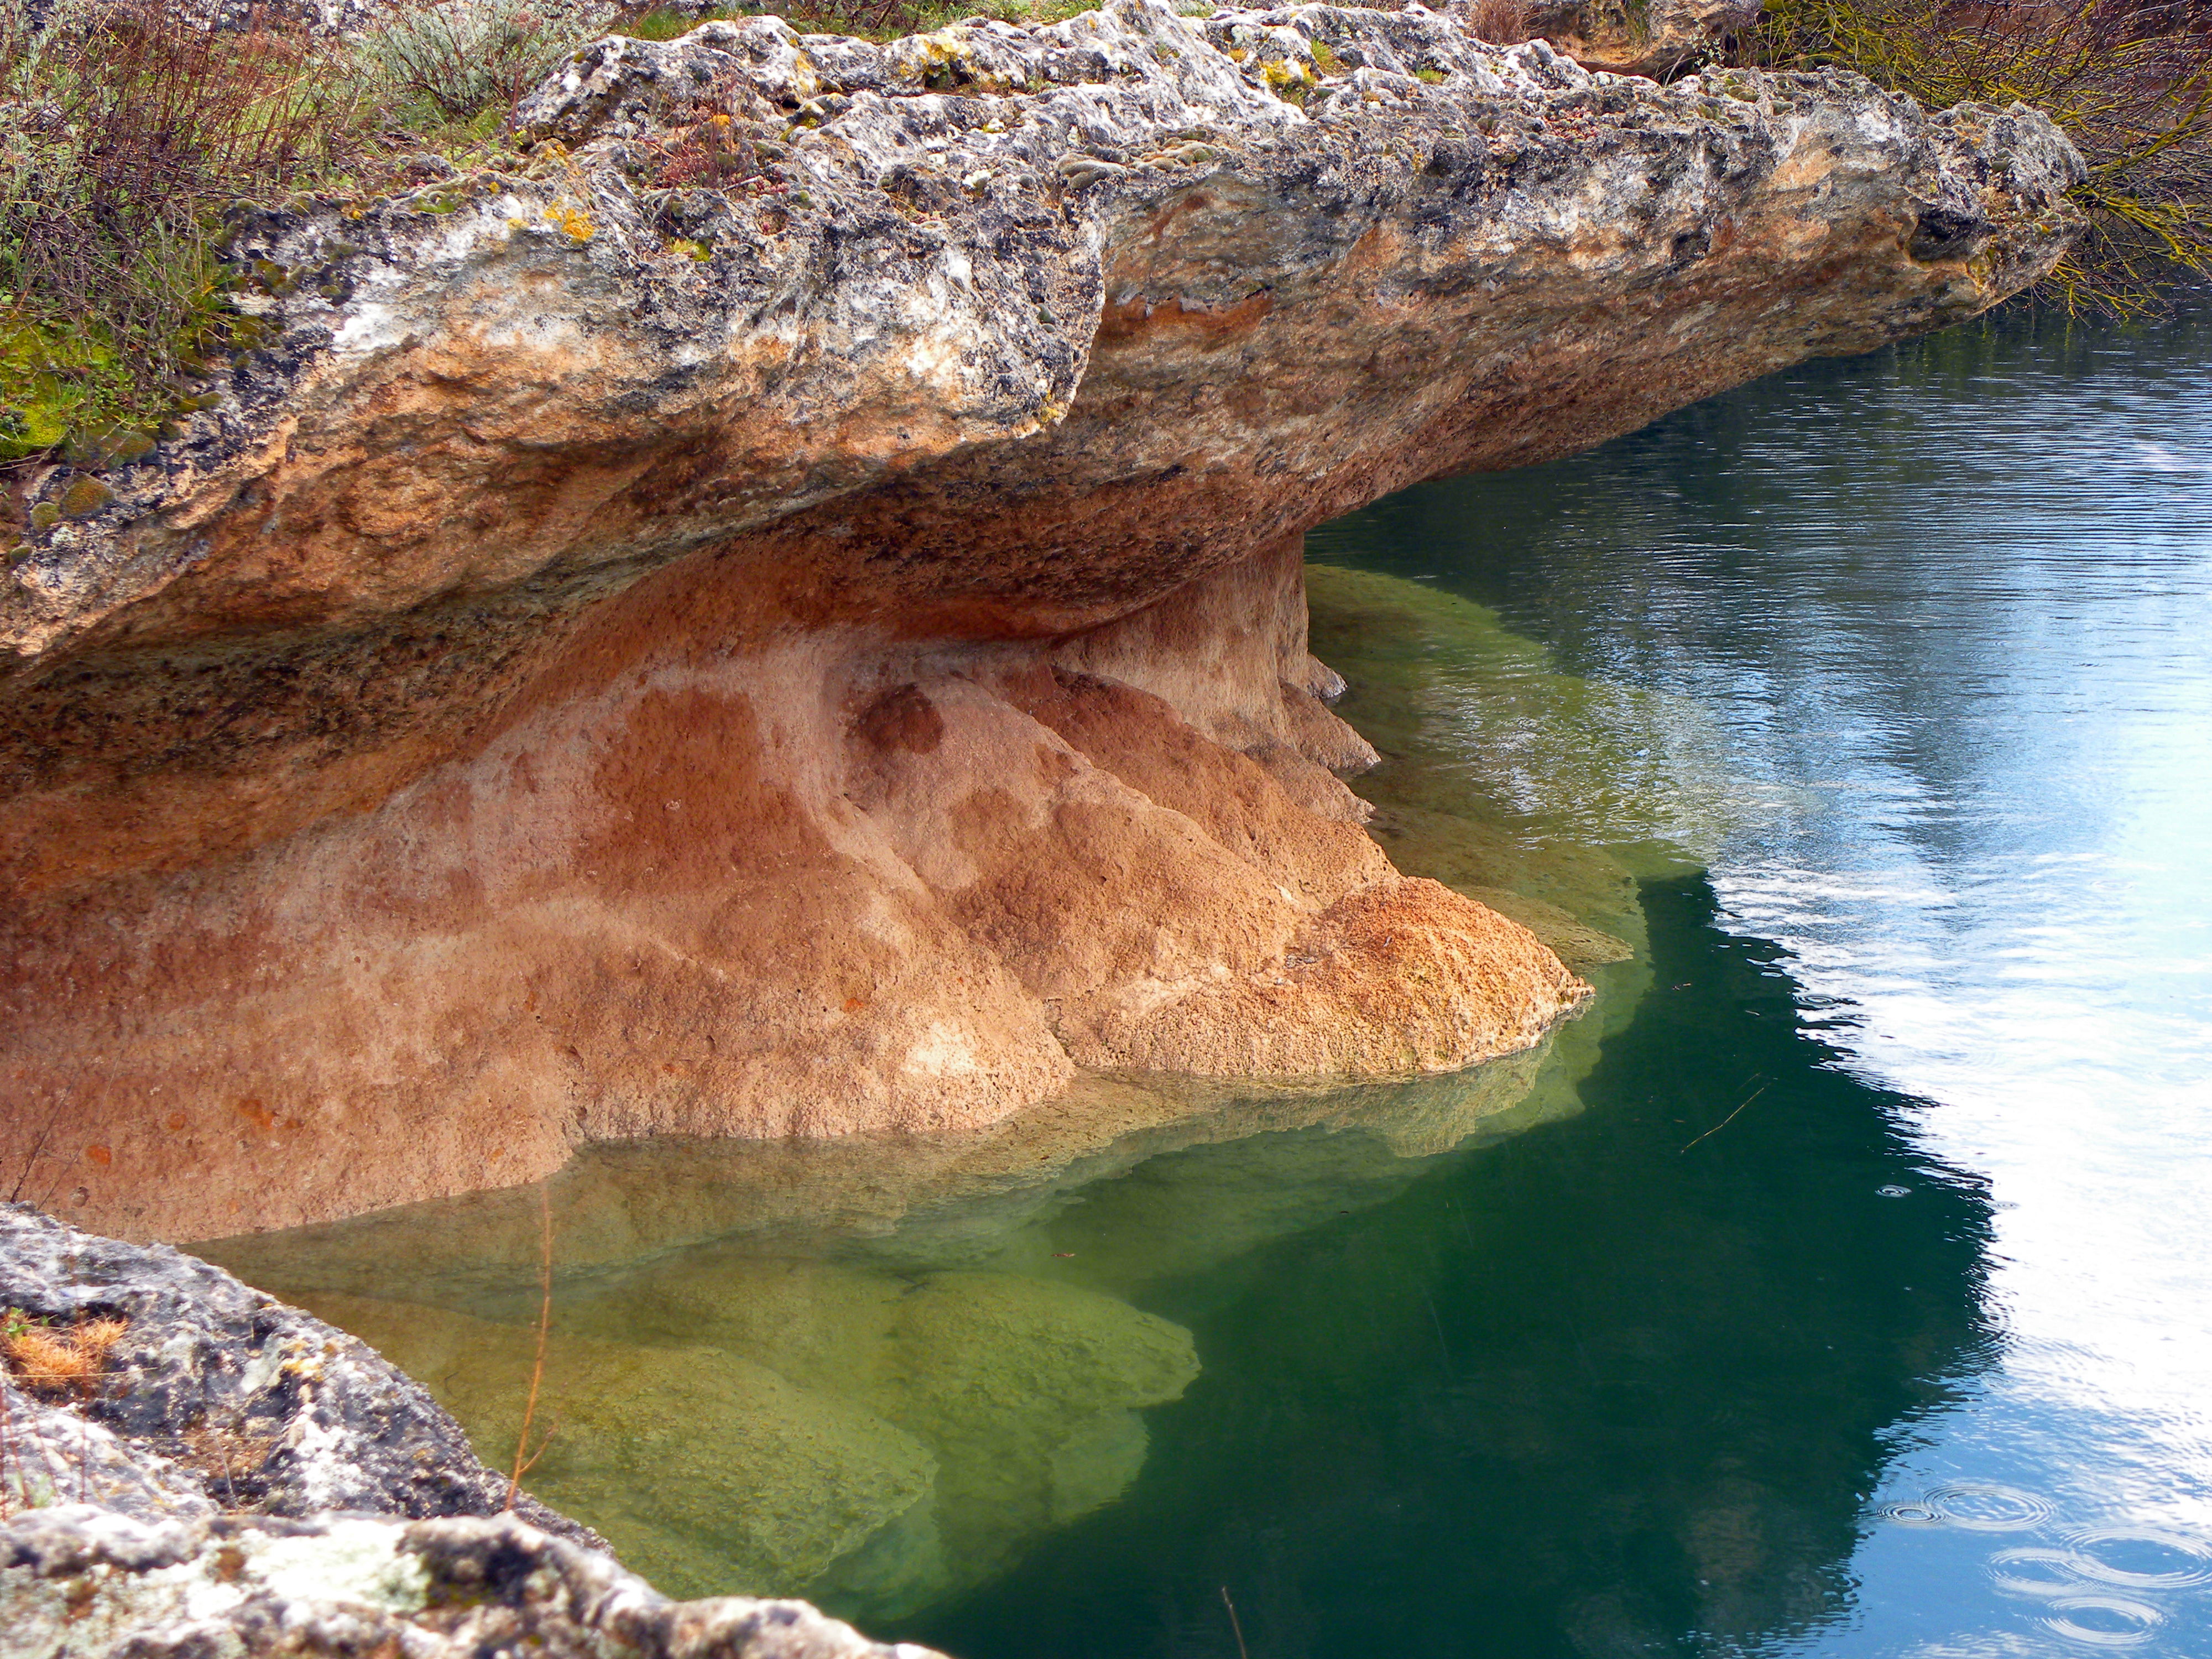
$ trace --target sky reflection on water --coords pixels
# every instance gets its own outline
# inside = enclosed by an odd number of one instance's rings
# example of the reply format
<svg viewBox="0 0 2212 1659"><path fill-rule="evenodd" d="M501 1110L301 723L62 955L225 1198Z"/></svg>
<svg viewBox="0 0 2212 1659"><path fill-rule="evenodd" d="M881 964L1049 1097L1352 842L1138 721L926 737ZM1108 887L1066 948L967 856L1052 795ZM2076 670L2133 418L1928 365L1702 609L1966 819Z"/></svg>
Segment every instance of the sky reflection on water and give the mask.
<svg viewBox="0 0 2212 1659"><path fill-rule="evenodd" d="M2002 1323L2002 1359L1954 1401L1899 1428L1855 1560L1850 1615L1769 1650L1835 1656L2212 1651L2212 326L2200 320L2130 331L2001 326L1778 376L1558 467L1413 490L1315 537L1313 555L1419 577L1496 607L1505 623L1547 644L1559 669L1688 699L1718 720L1721 764L1755 807L1704 845L1726 927L1782 945L1802 1006L1866 1080L1925 1101L1910 1127L1931 1153L1987 1177L1994 1216L1988 1305ZM1923 1516L1925 1493L1963 1480L2009 1490L1979 1527Z"/></svg>

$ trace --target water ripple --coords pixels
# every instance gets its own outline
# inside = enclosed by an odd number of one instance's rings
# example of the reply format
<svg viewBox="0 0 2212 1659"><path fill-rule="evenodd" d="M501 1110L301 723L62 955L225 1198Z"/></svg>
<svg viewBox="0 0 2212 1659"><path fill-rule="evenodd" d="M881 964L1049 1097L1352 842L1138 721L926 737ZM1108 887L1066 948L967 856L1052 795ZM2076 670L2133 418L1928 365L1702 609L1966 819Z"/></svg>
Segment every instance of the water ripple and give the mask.
<svg viewBox="0 0 2212 1659"><path fill-rule="evenodd" d="M2052 1632L2073 1642L2106 1648L2134 1647L2150 1641L2163 1620L2158 1610L2141 1601L2106 1595L2066 1597L2051 1604L2051 1613L2042 1622Z"/></svg>

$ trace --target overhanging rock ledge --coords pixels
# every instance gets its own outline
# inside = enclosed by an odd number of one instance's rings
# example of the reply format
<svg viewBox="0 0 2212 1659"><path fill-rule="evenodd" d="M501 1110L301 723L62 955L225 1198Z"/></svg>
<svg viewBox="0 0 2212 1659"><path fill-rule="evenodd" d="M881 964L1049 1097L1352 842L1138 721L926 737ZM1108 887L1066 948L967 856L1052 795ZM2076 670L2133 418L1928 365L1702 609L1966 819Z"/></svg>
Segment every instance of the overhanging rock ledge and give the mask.
<svg viewBox="0 0 2212 1659"><path fill-rule="evenodd" d="M1270 1079L1380 1077L1449 1068L1533 1043L1584 991L1532 935L1462 896L1391 870L1342 781L1371 751L1323 705L1334 678L1307 654L1298 538L1308 526L1424 477L1553 459L1806 356L1856 351L1974 314L2037 278L2073 237L2079 158L2047 120L2020 106L1928 112L1853 77L1710 70L1668 85L1586 71L1542 43L1489 47L1438 13L1307 7L1189 20L1143 0L1042 27L975 22L878 46L757 19L591 46L522 106L531 167L442 181L362 210L312 204L246 222L232 248L261 331L181 434L86 489L64 468L37 486L46 527L0 586L0 1164L86 1224L131 1237L228 1234L538 1176L592 1137L972 1127L1053 1095L1079 1066Z"/></svg>

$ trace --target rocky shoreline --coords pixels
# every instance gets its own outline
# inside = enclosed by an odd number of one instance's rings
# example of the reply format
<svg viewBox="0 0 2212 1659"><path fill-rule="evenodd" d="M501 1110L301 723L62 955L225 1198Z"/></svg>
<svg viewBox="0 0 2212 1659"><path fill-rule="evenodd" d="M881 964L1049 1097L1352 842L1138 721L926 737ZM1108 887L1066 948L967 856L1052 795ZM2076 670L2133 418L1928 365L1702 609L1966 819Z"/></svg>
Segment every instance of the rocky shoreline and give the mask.
<svg viewBox="0 0 2212 1659"><path fill-rule="evenodd" d="M1309 651L1303 533L1421 477L1564 456L1754 374L1971 317L2037 279L2076 234L2077 155L2024 107L1927 112L1851 77L1707 70L1662 87L1607 69L1680 70L1745 9L1730 0L1667 0L1635 31L1600 4L1534 8L1553 44L1487 45L1457 15L1310 5L1186 18L1158 0L1115 0L1100 12L1026 29L981 20L887 44L805 34L765 16L583 50L515 112L526 161L371 201L306 198L238 216L230 247L256 343L210 371L179 428L115 465L57 465L30 480L32 539L0 580L0 1166L38 1206L0 1206L0 1652L36 1656L542 1652L659 1659L909 1659L793 1601L670 1601L615 1562L605 1540L488 1468L431 1394L357 1339L173 1248L105 1238L214 1239L536 1181L595 1143L738 1136L688 1170L614 1169L591 1251L712 1237L732 1223L713 1165L781 1137L906 1133L932 1155L852 1143L867 1203L893 1214L934 1193L1001 1187L1008 1207L1050 1201L1054 1160L1109 1159L1231 1122L1356 1119L1359 1085L1431 1077L1370 1129L1389 1149L1447 1146L1522 1102L1544 1043L1627 945L1524 895L1477 896L1400 873L1346 782L1376 755L1328 706L1344 684ZM1014 1542L1113 1498L1144 1455L1139 1416L1196 1375L1188 1332L1110 1297L983 1271L790 1270L786 1301L862 1309L832 1345L766 1289L735 1310L671 1259L605 1291L664 1316L657 1345L613 1324L570 1334L574 1409L647 1401L599 1437L649 1458L704 1421L748 1427L672 1471L625 1551L674 1588L690 1559L729 1569L744 1467L811 1457L745 1583L866 1556L889 1605L944 1589L935 1528ZM544 1368L526 1333L346 1279L359 1328L471 1373L479 1438ZM531 1218L499 1193L473 1224L507 1267ZM1376 825L1417 848L1420 815Z"/></svg>

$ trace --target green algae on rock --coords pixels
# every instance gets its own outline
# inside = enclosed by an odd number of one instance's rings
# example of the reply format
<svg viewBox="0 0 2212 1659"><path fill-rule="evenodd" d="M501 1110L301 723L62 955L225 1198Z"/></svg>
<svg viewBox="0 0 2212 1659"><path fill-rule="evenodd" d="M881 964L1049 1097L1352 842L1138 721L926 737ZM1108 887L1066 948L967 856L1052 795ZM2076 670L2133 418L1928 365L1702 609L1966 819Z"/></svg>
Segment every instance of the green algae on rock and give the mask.
<svg viewBox="0 0 2212 1659"><path fill-rule="evenodd" d="M823 1593L885 1611L903 1611L982 1578L1041 1534L1113 1499L1141 1468L1146 1440L1137 1411L1176 1397L1198 1370L1188 1334L1111 1296L1018 1275L954 1272L921 1277L708 1249L648 1267L563 1310L548 1341L538 1421L556 1425L527 1479L534 1493L594 1523L632 1566L672 1595ZM428 1307L340 1296L313 1298L318 1309L402 1363L462 1420L487 1458L512 1458L538 1346L532 1329Z"/></svg>
<svg viewBox="0 0 2212 1659"><path fill-rule="evenodd" d="M563 1510L599 1515L601 1531L631 1567L671 1593L784 1593L805 1584L926 1497L937 1472L930 1450L880 1416L835 1394L803 1387L725 1346L597 1340L571 1334L565 1325L550 1338L536 1426L545 1437L526 1479L530 1489ZM512 1463L535 1359L537 1339L531 1328L407 1304L338 1297L318 1300L323 1312L400 1363L460 1419L487 1460Z"/></svg>

